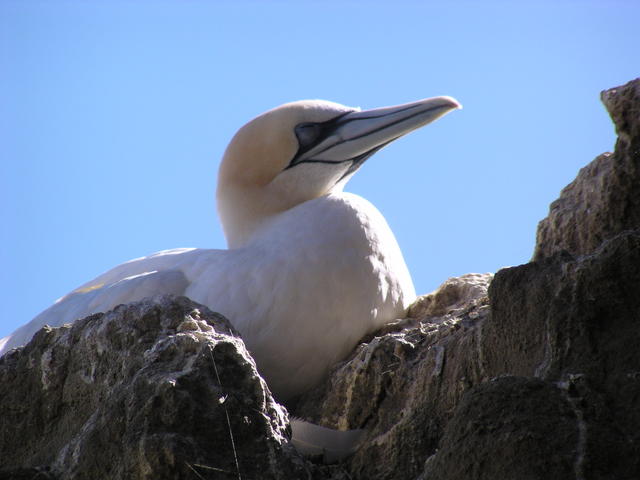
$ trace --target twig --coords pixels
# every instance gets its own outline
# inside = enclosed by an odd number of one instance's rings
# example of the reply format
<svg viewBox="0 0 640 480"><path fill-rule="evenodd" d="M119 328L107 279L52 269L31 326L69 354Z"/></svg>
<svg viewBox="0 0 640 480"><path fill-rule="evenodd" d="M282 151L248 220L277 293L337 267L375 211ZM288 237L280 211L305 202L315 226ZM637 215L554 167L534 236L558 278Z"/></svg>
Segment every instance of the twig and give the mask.
<svg viewBox="0 0 640 480"><path fill-rule="evenodd" d="M228 474L233 474L233 472L219 468L209 466L195 463L194 464L190 464L187 462L186 464L200 479L205 480L195 469L194 467L196 467L202 469L210 470L218 472L220 472Z"/></svg>
<svg viewBox="0 0 640 480"><path fill-rule="evenodd" d="M240 472L239 463L233 435L231 425L230 419L226 405L224 401L220 403L222 403L225 413L229 431L232 448L236 467L236 471L238 480L242 480ZM213 350L212 347L209 351L213 364L215 373L220 387L223 387L221 382L213 354Z"/></svg>
<svg viewBox="0 0 640 480"><path fill-rule="evenodd" d="M202 480L205 480L193 467L192 465L187 462L186 461L186 465Z"/></svg>

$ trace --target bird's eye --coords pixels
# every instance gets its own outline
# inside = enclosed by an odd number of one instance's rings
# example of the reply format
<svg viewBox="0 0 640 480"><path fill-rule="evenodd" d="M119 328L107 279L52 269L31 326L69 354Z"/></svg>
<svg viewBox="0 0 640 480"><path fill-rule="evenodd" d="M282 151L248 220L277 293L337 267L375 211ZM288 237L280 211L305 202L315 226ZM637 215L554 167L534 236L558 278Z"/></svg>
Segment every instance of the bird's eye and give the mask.
<svg viewBox="0 0 640 480"><path fill-rule="evenodd" d="M318 138L320 134L321 130L320 124L316 123L303 123L295 126L295 133L297 137L299 144L302 148L307 147L313 144Z"/></svg>

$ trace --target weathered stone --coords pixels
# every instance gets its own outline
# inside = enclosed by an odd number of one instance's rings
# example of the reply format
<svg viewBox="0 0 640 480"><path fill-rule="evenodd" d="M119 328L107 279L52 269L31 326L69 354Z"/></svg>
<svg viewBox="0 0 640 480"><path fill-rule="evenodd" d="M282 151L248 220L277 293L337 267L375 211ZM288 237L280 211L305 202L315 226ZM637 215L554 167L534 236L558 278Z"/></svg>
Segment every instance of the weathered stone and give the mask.
<svg viewBox="0 0 640 480"><path fill-rule="evenodd" d="M486 370L493 375L511 374L536 377L561 384L571 381L575 391L575 408L585 431L579 454L582 467L576 473L577 478L640 478L640 350L640 199L640 79L623 86L603 93L602 97L616 125L619 137L614 154L599 157L581 171L576 180L562 192L560 200L552 204L549 217L541 223L534 263L498 271L490 288L491 317L484 327L482 348Z"/></svg>
<svg viewBox="0 0 640 480"><path fill-rule="evenodd" d="M575 477L575 446L579 443L580 433L573 408L561 389L551 384L535 379L519 377L502 377L471 389L464 395L452 419L447 426L438 453L428 460L420 480L517 480L530 479L563 480Z"/></svg>
<svg viewBox="0 0 640 480"><path fill-rule="evenodd" d="M3 470L18 472L20 468L47 466L61 479L101 478L105 479L168 478L239 478L238 472L246 478L296 478L309 476L308 467L287 444L287 412L273 400L243 344L223 317L184 298L163 298L121 306L106 314L97 314L62 328L44 328L26 347L10 352L0 360L0 448Z"/></svg>
<svg viewBox="0 0 640 480"><path fill-rule="evenodd" d="M541 221L538 228L534 260L538 260L562 251L575 255L591 254L603 241L622 231L637 228L640 223L640 198L637 194L640 178L640 80L635 80L623 86L602 92L601 97L615 124L618 135L615 152L602 154L580 171L576 179L561 191L560 197L551 204L548 217Z"/></svg>
<svg viewBox="0 0 640 480"><path fill-rule="evenodd" d="M448 315L452 316L462 312L482 299L487 296L487 288L493 274L467 274L460 277L451 278L446 281L435 291L429 294L421 296L413 303L408 312L408 317L414 319L419 319L423 322L428 319L436 319Z"/></svg>
<svg viewBox="0 0 640 480"><path fill-rule="evenodd" d="M21 469L4 470L0 472L0 480L56 480L56 477L45 469L33 468L28 468L24 469L20 468Z"/></svg>

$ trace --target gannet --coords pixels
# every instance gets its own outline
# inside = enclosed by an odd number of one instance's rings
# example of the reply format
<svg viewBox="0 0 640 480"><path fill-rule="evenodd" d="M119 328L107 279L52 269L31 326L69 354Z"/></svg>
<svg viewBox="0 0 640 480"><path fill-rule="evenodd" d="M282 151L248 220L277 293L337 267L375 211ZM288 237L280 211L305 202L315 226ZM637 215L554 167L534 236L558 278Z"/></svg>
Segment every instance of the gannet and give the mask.
<svg viewBox="0 0 640 480"><path fill-rule="evenodd" d="M44 325L57 326L127 303L158 294L184 295L226 316L242 336L259 369L277 400L286 401L319 383L333 365L347 356L361 337L388 322L402 317L415 296L412 280L395 238L381 213L364 198L342 191L346 183L370 156L393 141L461 106L452 97L436 97L396 106L363 111L328 101L312 100L287 103L254 118L237 132L225 151L219 170L217 192L218 211L229 249L180 249L166 250L119 265L69 293L2 341L0 355L13 347L23 345Z"/></svg>

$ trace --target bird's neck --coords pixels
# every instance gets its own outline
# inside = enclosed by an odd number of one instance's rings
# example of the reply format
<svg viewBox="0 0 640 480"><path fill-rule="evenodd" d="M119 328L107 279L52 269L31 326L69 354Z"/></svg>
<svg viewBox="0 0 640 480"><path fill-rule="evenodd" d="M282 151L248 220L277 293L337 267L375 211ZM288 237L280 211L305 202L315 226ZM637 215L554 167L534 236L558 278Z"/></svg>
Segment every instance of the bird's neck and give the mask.
<svg viewBox="0 0 640 480"><path fill-rule="evenodd" d="M342 194L342 185L338 185L324 195L303 202L287 200L286 197L270 194L263 191L246 188L230 188L223 190L219 188L217 193L218 211L229 249L241 248L255 241L267 227L293 210L296 210L305 205L326 197Z"/></svg>
<svg viewBox="0 0 640 480"><path fill-rule="evenodd" d="M278 213L278 209L260 196L259 192L249 188L241 188L219 184L217 192L217 207L220 220L222 225L229 249L240 248L248 244L258 229L274 215Z"/></svg>
<svg viewBox="0 0 640 480"><path fill-rule="evenodd" d="M263 227L270 223L280 213L260 214L254 214L256 212L246 211L244 212L235 214L232 218L225 218L222 214L221 217L224 231L227 243L229 249L241 248L249 244Z"/></svg>
<svg viewBox="0 0 640 480"><path fill-rule="evenodd" d="M289 209L271 211L261 206L256 205L252 208L238 208L237 202L231 211L221 208L223 204L219 204L219 212L229 249L241 248L256 242L260 242L265 235L269 236L273 234L272 230L282 225L286 225L288 229L295 228L296 224L306 224L306 220L313 223L322 219L322 223L327 222L331 216L338 214L343 209L338 198L359 198L354 195L340 192L330 192L323 196L300 203ZM354 215L355 210L351 207L347 207L341 214ZM326 230L326 225L318 227ZM332 206L327 210L328 204Z"/></svg>
<svg viewBox="0 0 640 480"><path fill-rule="evenodd" d="M227 245L229 249L233 249L245 247L253 241L265 227L273 221L279 214L272 214L274 215L260 216L259 218L243 219L243 221L236 220L234 226L230 229L224 228L225 236L227 240Z"/></svg>

